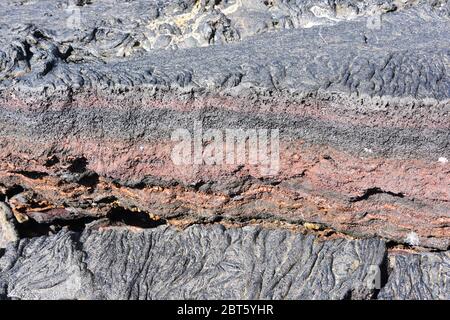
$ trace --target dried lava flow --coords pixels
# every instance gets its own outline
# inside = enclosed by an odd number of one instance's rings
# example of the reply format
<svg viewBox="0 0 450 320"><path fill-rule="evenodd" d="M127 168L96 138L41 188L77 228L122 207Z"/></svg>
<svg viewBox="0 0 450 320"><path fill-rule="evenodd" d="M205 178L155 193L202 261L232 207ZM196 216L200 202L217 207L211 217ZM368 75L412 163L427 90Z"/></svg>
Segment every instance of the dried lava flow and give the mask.
<svg viewBox="0 0 450 320"><path fill-rule="evenodd" d="M57 1L44 0L31 3L0 1L0 75L0 298L182 298L278 298L385 299L448 298L448 283L442 280L448 273L450 234L450 79L449 65L450 3L446 1L295 1L156 1L78 1L76 6L66 7ZM251 146L264 149L248 132L271 133L271 171L249 158ZM239 145L220 147L231 132L243 132L243 161L224 161ZM173 153L180 145L172 137L182 131L190 140L181 161L174 161ZM370 266L382 271L381 287L360 286L371 273ZM222 152L213 164L204 159L211 150ZM34 273L36 263L49 273ZM215 131L219 142L203 135ZM231 287L221 290L226 281Z"/></svg>

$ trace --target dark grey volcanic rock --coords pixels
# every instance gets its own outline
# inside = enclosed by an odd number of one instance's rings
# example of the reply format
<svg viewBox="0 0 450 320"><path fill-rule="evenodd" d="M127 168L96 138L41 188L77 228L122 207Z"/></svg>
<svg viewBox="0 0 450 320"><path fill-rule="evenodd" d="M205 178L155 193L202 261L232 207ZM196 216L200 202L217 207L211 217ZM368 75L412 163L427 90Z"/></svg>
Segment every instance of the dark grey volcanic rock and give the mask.
<svg viewBox="0 0 450 320"><path fill-rule="evenodd" d="M383 287L378 296L379 299L395 299L426 300L435 299L446 300L450 300L450 255L448 251L440 253L428 253L408 255L392 255L390 258L390 267L392 271L389 276L387 284Z"/></svg>
<svg viewBox="0 0 450 320"><path fill-rule="evenodd" d="M0 283L6 284L6 296L10 298L31 299L88 299L93 298L116 299L315 299L371 298L375 289L372 284L385 256L384 242L374 239L349 241L343 239L318 243L313 236L304 236L281 230L269 230L253 227L226 229L219 225L211 226L193 226L181 232L165 226L143 231L120 228L101 231L86 230L81 234L63 231L54 236L26 239L8 247L5 254L0 260Z"/></svg>
<svg viewBox="0 0 450 320"><path fill-rule="evenodd" d="M376 239L356 240L343 239L319 241L313 236L306 236L283 230L272 230L255 227L233 228L226 229L220 225L206 226L192 226L181 232L166 226L145 230L126 227L114 227L100 231L91 229L78 233L64 230L55 235L22 240L8 246L0 261L0 295L5 299L273 299L366 299L375 297L379 299L449 299L449 253L389 254L389 267L386 260L387 254L384 242Z"/></svg>
<svg viewBox="0 0 450 320"><path fill-rule="evenodd" d="M129 0L20 1L0 0L0 298L35 299L154 299L170 298L297 299L449 299L450 193L450 1L440 0L283 0L275 1L239 0ZM190 129L197 120L206 128L279 129L280 171L267 178L250 164L182 166L171 161L172 133L179 128ZM256 218L262 224L284 221L318 234L332 233L333 240L277 229L250 227L224 229L221 225L197 225L180 232L169 225L222 221L243 225ZM401 255L385 249L385 240L422 252L431 248L440 252ZM116 221L142 219L149 225L168 224L142 231L142 221L117 228ZM93 220L112 222L100 231L85 225Z"/></svg>
<svg viewBox="0 0 450 320"><path fill-rule="evenodd" d="M0 39L0 75L1 85L5 90L13 85L13 91L30 91L44 97L53 92L71 94L81 89L102 89L118 93L134 90L155 94L156 89L180 94L224 91L236 94L245 92L274 90L305 95L321 92L329 96L338 93L366 95L370 103L371 97L435 98L440 101L450 98L449 80L447 71L449 18L441 12L449 3L438 6L422 5L383 16L383 22L379 30L367 28L367 16L356 16L344 24L339 18L332 25L324 24L314 28L280 29L276 32L266 32L235 43L184 50L151 50L141 54L133 52L125 59L118 53L124 44L108 37L103 41L110 46L114 53L102 54L101 29L108 36L112 36L117 32L123 33L122 38L131 37L136 28L130 29L122 28L117 15L123 15L127 22L145 20L142 16L136 17L141 5L154 6L153 2L137 1L121 4L127 8L122 11L111 1L106 0L79 7L83 16L92 17L87 21L103 24L97 21L97 13L116 21L117 25L101 27L89 24L82 26L92 34L79 35L81 27L68 27L65 23L68 17L63 15L65 1L41 1L25 6L9 6L3 10L4 30ZM111 12L102 11L101 5L110 6ZM62 38L61 34L70 33L72 37ZM94 54L85 48L93 45ZM383 10L375 10L373 14L382 14ZM383 105L388 101L374 100ZM23 16L29 13L29 22Z"/></svg>

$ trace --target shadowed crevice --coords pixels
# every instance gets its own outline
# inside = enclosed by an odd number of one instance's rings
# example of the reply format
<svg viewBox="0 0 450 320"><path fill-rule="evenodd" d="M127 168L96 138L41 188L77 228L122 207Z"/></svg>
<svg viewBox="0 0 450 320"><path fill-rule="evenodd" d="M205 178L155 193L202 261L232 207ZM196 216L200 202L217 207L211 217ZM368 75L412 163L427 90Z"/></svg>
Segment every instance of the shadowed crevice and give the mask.
<svg viewBox="0 0 450 320"><path fill-rule="evenodd" d="M376 187L372 188L370 188L365 191L363 195L355 197L350 198L350 202L356 202L360 201L367 200L372 196L378 194L386 194L391 196L400 198L404 198L404 194L402 193L396 193L388 191L385 191L380 188Z"/></svg>
<svg viewBox="0 0 450 320"><path fill-rule="evenodd" d="M158 219L152 219L148 213L135 210L131 210L118 206L112 208L105 217L101 216L97 217L81 217L68 220L60 219L56 219L48 223L41 223L31 218L24 222L17 224L17 230L20 238L30 238L50 235L55 234L64 228L65 229L75 232L82 232L88 224L98 221L101 222L101 226L130 226L144 229L155 228L161 225L166 224L166 220L157 218Z"/></svg>

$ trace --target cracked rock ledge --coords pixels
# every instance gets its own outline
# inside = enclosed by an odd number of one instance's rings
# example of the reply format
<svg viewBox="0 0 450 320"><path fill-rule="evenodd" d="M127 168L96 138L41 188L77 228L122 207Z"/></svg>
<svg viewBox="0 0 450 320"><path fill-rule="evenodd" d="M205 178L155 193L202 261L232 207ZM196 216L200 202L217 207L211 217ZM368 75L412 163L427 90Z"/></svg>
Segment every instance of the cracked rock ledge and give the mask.
<svg viewBox="0 0 450 320"><path fill-rule="evenodd" d="M450 2L445 0L296 0L214 0L127 0L27 1L5 0L0 2L0 299L450 299L450 70ZM246 161L225 162L221 157L208 164L204 153L230 132L245 132L244 157L253 142L250 132L271 132L277 147L268 151L277 164ZM200 136L200 159L184 152L179 163L174 158L174 133L189 132L195 152L197 132L216 132L212 137Z"/></svg>

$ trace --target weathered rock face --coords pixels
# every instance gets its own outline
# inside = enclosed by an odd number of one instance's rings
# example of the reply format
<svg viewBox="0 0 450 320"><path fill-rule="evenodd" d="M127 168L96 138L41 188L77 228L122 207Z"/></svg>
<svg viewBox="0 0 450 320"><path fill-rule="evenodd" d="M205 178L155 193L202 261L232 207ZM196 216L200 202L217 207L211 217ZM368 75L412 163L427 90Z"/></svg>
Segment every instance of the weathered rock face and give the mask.
<svg viewBox="0 0 450 320"><path fill-rule="evenodd" d="M361 238L382 238L390 244L447 251L450 244L450 88L449 65L450 3L446 1L206 1L48 1L28 2L7 0L0 2L0 197L5 209L0 209L0 248L14 239L56 233L54 237L21 241L24 246L75 246L85 224L95 220L124 223L136 227L153 227L161 223L176 225L220 221L241 226L255 219L261 224L285 223L322 233ZM222 292L234 298L246 291L249 297L287 298L316 297L341 298L349 296L366 298L377 294L345 286L327 296L325 288L316 295L297 288L278 294L249 286ZM446 292L440 284L429 296L408 291L388 282L382 297L403 298L423 297L442 298ZM130 298L167 297L161 288L144 294L124 283ZM173 137L181 132L189 136L187 147L174 160L174 153L180 145ZM57 293L24 293L22 289L7 290L20 298L49 297ZM203 287L202 292L177 291L179 295L198 298L217 294ZM238 129L244 139L229 150L226 139ZM109 291L96 284L101 297L120 297ZM270 147L260 141L262 133L270 133ZM100 240L109 233L87 236L85 232L80 236ZM257 147L257 161L251 162L251 146ZM124 231L113 230L110 237L122 239ZM57 233L65 225L77 234ZM364 256L378 254L374 244ZM229 237L241 237L246 231L234 231ZM269 163L260 161L267 148ZM161 285L146 279L148 288ZM65 288L65 298L77 291ZM392 279L399 278L400 261ZM106 248L87 254L93 258ZM143 238L159 231L145 231ZM449 263L444 253L441 264ZM410 274L423 269L420 264ZM267 268L274 262L264 261ZM216 157L207 157L212 150Z"/></svg>
<svg viewBox="0 0 450 320"><path fill-rule="evenodd" d="M378 239L350 241L344 239L316 243L313 236L306 237L283 230L266 230L255 227L227 230L217 226L194 226L179 232L165 226L138 232L120 228L100 231L85 231L81 235L62 231L58 235L24 240L8 250L0 262L3 268L0 282L7 279L7 295L12 298L45 299L103 298L108 299L310 299L340 299L350 296L369 299L374 293L372 282L384 257L384 243Z"/></svg>
<svg viewBox="0 0 450 320"><path fill-rule="evenodd" d="M4 297L19 299L342 299L367 299L371 298L396 299L449 299L448 281L450 260L447 253L397 254L390 256L394 262L387 271L386 249L383 241L375 239L357 240L340 239L319 241L312 235L306 236L285 230L267 229L253 226L226 229L219 225L206 226L192 226L181 232L166 226L143 230L115 227L96 230L89 228L81 233L62 231L55 235L22 240L8 247L0 262L0 288Z"/></svg>
<svg viewBox="0 0 450 320"><path fill-rule="evenodd" d="M450 262L449 251L441 253L428 253L417 255L392 255L390 259L390 266L393 271L390 275L389 280L380 292L378 296L379 299L413 299L417 300L430 299L437 299L448 300L450 296Z"/></svg>

